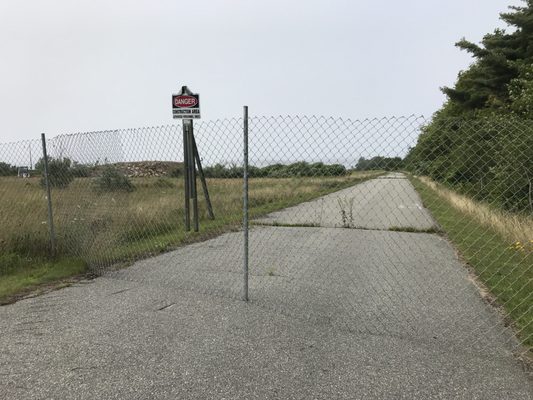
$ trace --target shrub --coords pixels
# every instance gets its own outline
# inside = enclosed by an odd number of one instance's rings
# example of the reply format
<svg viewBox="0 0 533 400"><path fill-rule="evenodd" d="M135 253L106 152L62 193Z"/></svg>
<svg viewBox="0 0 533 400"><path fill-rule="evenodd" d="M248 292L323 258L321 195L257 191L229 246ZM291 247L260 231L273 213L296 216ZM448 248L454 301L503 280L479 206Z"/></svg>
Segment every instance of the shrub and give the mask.
<svg viewBox="0 0 533 400"><path fill-rule="evenodd" d="M179 177L183 176L183 165L181 165L171 170L169 174L170 177Z"/></svg>
<svg viewBox="0 0 533 400"><path fill-rule="evenodd" d="M243 177L243 168L233 164L228 167L222 164L214 164L216 165L204 168L204 176L211 178L238 178Z"/></svg>
<svg viewBox="0 0 533 400"><path fill-rule="evenodd" d="M109 192L110 191L120 191L131 192L136 189L130 178L125 175L120 171L114 167L108 166L103 170L102 175L95 180L95 187L97 191Z"/></svg>
<svg viewBox="0 0 533 400"><path fill-rule="evenodd" d="M58 188L64 188L68 187L70 183L74 180L74 176L72 172L71 165L71 160L67 158L62 158L62 159L50 157L48 159L48 176L49 182L51 187ZM41 179L41 185L44 187L46 183L44 176L44 159L42 158L35 164L35 169L43 175Z"/></svg>
<svg viewBox="0 0 533 400"><path fill-rule="evenodd" d="M359 171L378 170L394 171L403 168L403 160L399 157L391 157L377 156L370 159L366 159L362 157L359 159L355 169Z"/></svg>
<svg viewBox="0 0 533 400"><path fill-rule="evenodd" d="M328 165L324 166L324 171L326 176L339 176L346 175L347 171L345 166L338 164L331 164L333 165Z"/></svg>
<svg viewBox="0 0 533 400"><path fill-rule="evenodd" d="M264 176L272 177L279 173L279 171L283 170L286 166L282 164L273 164L271 165L270 165L260 169L264 174Z"/></svg>
<svg viewBox="0 0 533 400"><path fill-rule="evenodd" d="M222 164L216 164L213 166L209 166L205 168L204 169L204 175L209 178L221 178L225 177L226 167Z"/></svg>
<svg viewBox="0 0 533 400"><path fill-rule="evenodd" d="M16 176L17 174L17 167L10 164L4 162L0 162L0 176Z"/></svg>
<svg viewBox="0 0 533 400"><path fill-rule="evenodd" d="M91 169L88 165L81 164L74 162L73 166L72 167L72 173L74 177L81 178L89 177L91 173Z"/></svg>
<svg viewBox="0 0 533 400"><path fill-rule="evenodd" d="M424 128L416 146L411 149L405 160L406 167L417 175L425 175L456 190L473 198L510 211L531 213L533 209L533 159L531 155L533 151L533 129L530 121L517 118L507 115L501 116L493 115L489 117L473 117L469 119L445 118L437 118Z"/></svg>

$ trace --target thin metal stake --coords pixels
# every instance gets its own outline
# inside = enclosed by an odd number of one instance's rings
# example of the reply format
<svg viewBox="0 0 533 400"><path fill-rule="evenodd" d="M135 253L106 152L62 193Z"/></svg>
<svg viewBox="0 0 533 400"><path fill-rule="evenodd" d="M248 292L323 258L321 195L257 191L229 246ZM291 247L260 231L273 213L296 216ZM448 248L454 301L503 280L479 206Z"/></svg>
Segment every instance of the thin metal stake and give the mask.
<svg viewBox="0 0 533 400"><path fill-rule="evenodd" d="M200 176L204 197L206 201L209 219L214 220L215 218L211 202L204 172L202 166L201 161L195 139L193 134L193 144L194 156L198 169L198 175Z"/></svg>
<svg viewBox="0 0 533 400"><path fill-rule="evenodd" d="M50 246L51 256L54 256L56 253L56 241L54 223L53 218L53 214L51 192L49 177L49 172L48 159L46 145L46 141L45 134L43 133L41 134L44 164L44 176L46 189L47 193L48 213L48 222L50 238Z"/></svg>
<svg viewBox="0 0 533 400"><path fill-rule="evenodd" d="M193 130L193 121L189 119L188 130L188 149L189 163L190 177L189 175L190 183L190 196L192 200L193 208L193 222L194 232L199 232L199 224L198 201L197 193L196 170L194 158L194 149L193 145L194 141Z"/></svg>
<svg viewBox="0 0 533 400"><path fill-rule="evenodd" d="M244 279L243 294L242 299L247 302L249 298L248 296L249 264L249 237L248 204L248 106L244 106L243 131L244 142L243 179L243 219L244 241L244 260L243 271Z"/></svg>

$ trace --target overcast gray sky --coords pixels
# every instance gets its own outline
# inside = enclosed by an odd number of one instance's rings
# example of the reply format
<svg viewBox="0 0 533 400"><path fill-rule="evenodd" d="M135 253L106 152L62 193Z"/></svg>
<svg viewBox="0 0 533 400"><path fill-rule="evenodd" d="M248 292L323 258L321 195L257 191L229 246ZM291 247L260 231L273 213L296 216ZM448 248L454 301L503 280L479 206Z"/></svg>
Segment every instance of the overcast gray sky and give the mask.
<svg viewBox="0 0 533 400"><path fill-rule="evenodd" d="M41 131L53 136L67 133L172 123L170 94L184 84L201 94L202 118L206 120L240 115L244 103L254 115L303 114L359 118L389 115L432 114L445 100L438 87L453 84L459 70L466 68L472 59L453 45L462 36L475 41L502 24L497 15L511 5L523 4L517 0L388 0L193 0L89 0L0 0L0 142L38 138Z"/></svg>

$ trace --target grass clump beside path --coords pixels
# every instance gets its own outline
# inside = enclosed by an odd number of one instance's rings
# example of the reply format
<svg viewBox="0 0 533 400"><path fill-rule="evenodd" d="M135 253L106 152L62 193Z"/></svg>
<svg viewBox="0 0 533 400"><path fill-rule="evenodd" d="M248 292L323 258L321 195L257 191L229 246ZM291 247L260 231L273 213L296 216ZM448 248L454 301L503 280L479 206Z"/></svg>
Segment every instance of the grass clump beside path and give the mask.
<svg viewBox="0 0 533 400"><path fill-rule="evenodd" d="M84 275L87 271L87 266L85 262L79 259L67 258L52 260L29 258L10 253L0 255L0 290L0 305L9 303L22 296L32 290L40 288L45 288L49 283L56 287L59 285L64 284L63 280L79 275Z"/></svg>
<svg viewBox="0 0 533 400"><path fill-rule="evenodd" d="M410 176L410 180L422 198L424 206L428 208L454 244L482 282L490 290L498 305L502 306L506 313L511 319L521 342L531 350L533 346L533 251L532 232L533 226L531 217L524 215L509 214L456 193L426 178L419 178Z"/></svg>

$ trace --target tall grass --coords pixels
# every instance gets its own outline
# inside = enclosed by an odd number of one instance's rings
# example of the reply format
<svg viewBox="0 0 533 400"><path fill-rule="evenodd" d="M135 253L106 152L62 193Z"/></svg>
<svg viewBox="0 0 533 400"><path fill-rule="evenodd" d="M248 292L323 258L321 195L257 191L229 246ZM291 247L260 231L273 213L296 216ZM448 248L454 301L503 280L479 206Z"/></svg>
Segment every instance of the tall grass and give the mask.
<svg viewBox="0 0 533 400"><path fill-rule="evenodd" d="M472 217L481 224L497 232L506 240L510 242L517 242L526 243L533 239L533 216L508 212L474 200L468 196L460 194L443 186L438 184L427 177L419 177L420 181L429 187L448 202L456 209Z"/></svg>

